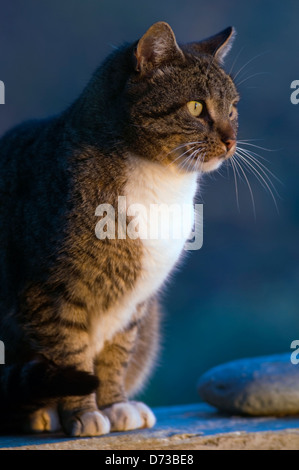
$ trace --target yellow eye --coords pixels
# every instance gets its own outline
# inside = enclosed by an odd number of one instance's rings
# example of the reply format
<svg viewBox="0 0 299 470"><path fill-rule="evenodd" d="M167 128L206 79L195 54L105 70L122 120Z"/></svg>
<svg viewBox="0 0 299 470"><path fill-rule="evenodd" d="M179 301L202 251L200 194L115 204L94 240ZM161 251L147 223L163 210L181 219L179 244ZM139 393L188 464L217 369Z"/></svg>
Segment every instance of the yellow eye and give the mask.
<svg viewBox="0 0 299 470"><path fill-rule="evenodd" d="M230 120L234 120L235 119L237 115L237 111L236 106L235 104L231 104L229 110L229 116Z"/></svg>
<svg viewBox="0 0 299 470"><path fill-rule="evenodd" d="M203 107L202 103L197 101L191 101L187 103L187 106L188 110L192 116L197 117L202 113Z"/></svg>

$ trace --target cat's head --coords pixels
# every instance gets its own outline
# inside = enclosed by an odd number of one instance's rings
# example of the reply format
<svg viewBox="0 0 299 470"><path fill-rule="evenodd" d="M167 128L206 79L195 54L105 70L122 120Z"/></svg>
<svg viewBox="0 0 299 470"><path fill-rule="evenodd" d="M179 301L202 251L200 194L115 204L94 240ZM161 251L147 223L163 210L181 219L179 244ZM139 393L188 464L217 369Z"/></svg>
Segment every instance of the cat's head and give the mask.
<svg viewBox="0 0 299 470"><path fill-rule="evenodd" d="M127 125L126 129L127 137L137 153L142 156L185 171L196 171L209 172L219 167L222 162L232 156L235 150L238 122L237 104L239 97L232 79L221 67L224 58L230 49L235 35L234 28L229 28L206 40L181 46L177 44L173 31L167 23L160 22L153 25L136 44L134 50L134 71L130 76L125 89L126 119Z"/></svg>

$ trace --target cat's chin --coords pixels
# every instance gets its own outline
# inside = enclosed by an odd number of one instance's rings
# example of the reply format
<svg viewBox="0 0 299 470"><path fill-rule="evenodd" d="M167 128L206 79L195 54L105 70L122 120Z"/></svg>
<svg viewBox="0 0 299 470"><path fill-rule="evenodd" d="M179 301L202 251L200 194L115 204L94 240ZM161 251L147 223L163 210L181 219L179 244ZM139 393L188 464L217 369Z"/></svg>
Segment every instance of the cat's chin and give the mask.
<svg viewBox="0 0 299 470"><path fill-rule="evenodd" d="M217 170L222 164L224 160L224 158L214 157L208 161L203 163L201 167L201 172L206 173L208 173Z"/></svg>

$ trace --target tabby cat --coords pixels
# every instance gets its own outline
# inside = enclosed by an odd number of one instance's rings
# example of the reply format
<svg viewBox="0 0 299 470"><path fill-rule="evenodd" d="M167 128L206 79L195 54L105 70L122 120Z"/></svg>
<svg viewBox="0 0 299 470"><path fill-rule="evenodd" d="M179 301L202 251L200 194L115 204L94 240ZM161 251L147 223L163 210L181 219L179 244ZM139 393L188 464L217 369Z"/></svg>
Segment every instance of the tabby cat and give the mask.
<svg viewBox="0 0 299 470"><path fill-rule="evenodd" d="M139 41L122 47L113 52L98 69L81 95L67 110L51 119L27 122L10 131L0 140L0 339L5 343L7 364L0 366L0 420L2 425L11 423L31 432L53 431L60 427L70 436L90 436L154 426L155 416L145 404L128 399L145 384L157 354L159 338L159 309L158 292L181 255L186 240L149 239L122 237L98 239L94 229L99 219L94 213L101 203L117 208L118 196L125 196L128 205L138 202L147 208L152 204L192 204L197 188L198 175L215 169L234 154L236 143L238 94L231 78L220 66L235 37L232 27L206 40L179 46L169 25L162 21L152 26ZM120 219L116 212L116 227ZM126 224L132 219L126 214Z"/></svg>

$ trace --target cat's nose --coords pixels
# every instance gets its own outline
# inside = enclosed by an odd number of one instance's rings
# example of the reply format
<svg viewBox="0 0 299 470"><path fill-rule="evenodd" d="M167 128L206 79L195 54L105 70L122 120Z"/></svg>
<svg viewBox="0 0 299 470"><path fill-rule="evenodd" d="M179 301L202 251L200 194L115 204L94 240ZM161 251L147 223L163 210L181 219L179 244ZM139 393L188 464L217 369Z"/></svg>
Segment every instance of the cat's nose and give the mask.
<svg viewBox="0 0 299 470"><path fill-rule="evenodd" d="M233 148L236 143L236 139L229 138L227 139L223 139L222 141L225 145L227 149L227 151L229 151Z"/></svg>

